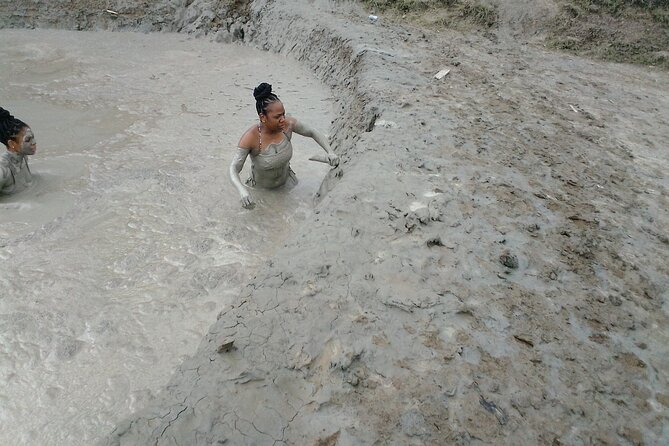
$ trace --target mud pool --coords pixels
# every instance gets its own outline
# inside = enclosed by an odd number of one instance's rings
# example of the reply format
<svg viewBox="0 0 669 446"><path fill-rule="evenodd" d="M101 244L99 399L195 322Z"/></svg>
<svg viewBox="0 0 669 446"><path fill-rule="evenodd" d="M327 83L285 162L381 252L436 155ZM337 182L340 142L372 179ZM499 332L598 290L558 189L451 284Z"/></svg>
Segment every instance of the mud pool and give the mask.
<svg viewBox="0 0 669 446"><path fill-rule="evenodd" d="M251 89L263 80L273 84L289 113L326 132L330 125L331 99L328 90L295 62L277 55L170 34L0 30L0 94L2 105L34 128L39 150L29 163L35 179L31 188L14 196L0 197L0 355L0 444L87 445L105 436L119 418L148 404L178 365L193 352L218 313L237 296L242 285L280 245L291 229L311 213L312 201L328 167L307 160L322 150L312 141L296 135L293 141L296 152L293 167L301 182L289 191L255 193L259 205L252 211L243 210L227 177L227 166L240 135L256 118Z"/></svg>

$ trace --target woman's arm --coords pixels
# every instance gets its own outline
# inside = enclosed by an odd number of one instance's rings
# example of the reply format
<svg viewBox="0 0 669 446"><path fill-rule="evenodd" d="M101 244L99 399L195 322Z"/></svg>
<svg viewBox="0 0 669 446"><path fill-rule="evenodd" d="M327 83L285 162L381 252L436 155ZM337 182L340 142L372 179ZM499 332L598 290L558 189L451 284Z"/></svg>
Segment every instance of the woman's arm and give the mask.
<svg viewBox="0 0 669 446"><path fill-rule="evenodd" d="M2 161L0 161L0 191L3 189L6 184L13 180L13 177L9 167L6 166L2 164L1 165Z"/></svg>
<svg viewBox="0 0 669 446"><path fill-rule="evenodd" d="M339 157L332 150L326 137L321 133L307 124L300 122L293 118L292 128L294 132L306 137L310 137L320 145L326 152L328 156L328 161L331 166L336 167L339 163Z"/></svg>
<svg viewBox="0 0 669 446"><path fill-rule="evenodd" d="M253 199L248 191L241 181L239 175L244 165L246 159L251 150L238 147L230 165L229 170L230 179L239 192L241 199L241 203L243 207L248 208L254 205Z"/></svg>

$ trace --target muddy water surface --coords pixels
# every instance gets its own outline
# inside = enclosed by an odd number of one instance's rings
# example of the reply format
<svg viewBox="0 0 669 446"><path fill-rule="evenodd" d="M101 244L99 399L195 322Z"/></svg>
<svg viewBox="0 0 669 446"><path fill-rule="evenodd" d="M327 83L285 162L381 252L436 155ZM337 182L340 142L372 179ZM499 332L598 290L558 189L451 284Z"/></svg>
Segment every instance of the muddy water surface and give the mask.
<svg viewBox="0 0 669 446"><path fill-rule="evenodd" d="M169 34L98 33L0 30L0 93L2 105L34 128L39 148L30 165L35 178L32 188L0 201L0 444L88 445L107 434L117 420L150 401L181 359L192 353L219 311L234 299L242 285L311 210L313 197L328 167L307 160L321 150L313 141L294 136L295 154L293 166L301 182L291 190L255 192L259 205L254 211L242 210L226 169L241 133L256 120L251 88L263 81L272 83L290 113L326 132L330 123L330 93L294 61L242 47L221 45Z"/></svg>

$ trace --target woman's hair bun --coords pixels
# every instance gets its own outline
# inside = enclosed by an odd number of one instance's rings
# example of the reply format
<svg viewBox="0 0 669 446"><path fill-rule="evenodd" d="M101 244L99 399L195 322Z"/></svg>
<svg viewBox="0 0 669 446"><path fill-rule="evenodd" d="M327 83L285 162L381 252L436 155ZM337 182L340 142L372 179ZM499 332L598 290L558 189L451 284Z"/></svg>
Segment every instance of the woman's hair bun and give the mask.
<svg viewBox="0 0 669 446"><path fill-rule="evenodd" d="M23 127L27 127L27 125L20 120L12 116L10 112L1 107L0 108L0 142L7 146L7 141L17 135Z"/></svg>
<svg viewBox="0 0 669 446"><path fill-rule="evenodd" d="M257 86L254 90L253 94L256 101L260 101L268 97L272 94L272 87L270 84L266 83L261 83L261 84Z"/></svg>
<svg viewBox="0 0 669 446"><path fill-rule="evenodd" d="M12 119L12 115L8 111L1 107L0 108L0 120L5 120Z"/></svg>

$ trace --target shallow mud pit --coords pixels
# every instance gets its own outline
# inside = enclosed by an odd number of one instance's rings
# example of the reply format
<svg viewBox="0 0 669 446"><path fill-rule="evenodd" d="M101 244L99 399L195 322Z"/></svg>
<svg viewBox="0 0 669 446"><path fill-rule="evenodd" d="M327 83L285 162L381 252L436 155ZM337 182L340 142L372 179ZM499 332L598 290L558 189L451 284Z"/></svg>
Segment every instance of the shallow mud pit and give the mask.
<svg viewBox="0 0 669 446"><path fill-rule="evenodd" d="M263 81L271 82L290 113L326 132L330 123L330 93L307 71L281 56L193 39L182 35L1 30L0 98L3 106L34 127L39 151L30 161L35 180L31 188L14 196L0 198L0 288L0 394L1 444L91 444L108 434L117 420L149 403L185 356L192 353L217 315L237 295L242 284L281 243L285 236L311 213L312 200L328 167L307 160L322 151L314 142L296 135L293 167L301 182L289 191L255 193L259 204L254 211L243 210L227 176L227 166L241 133L256 120L251 88Z"/></svg>

